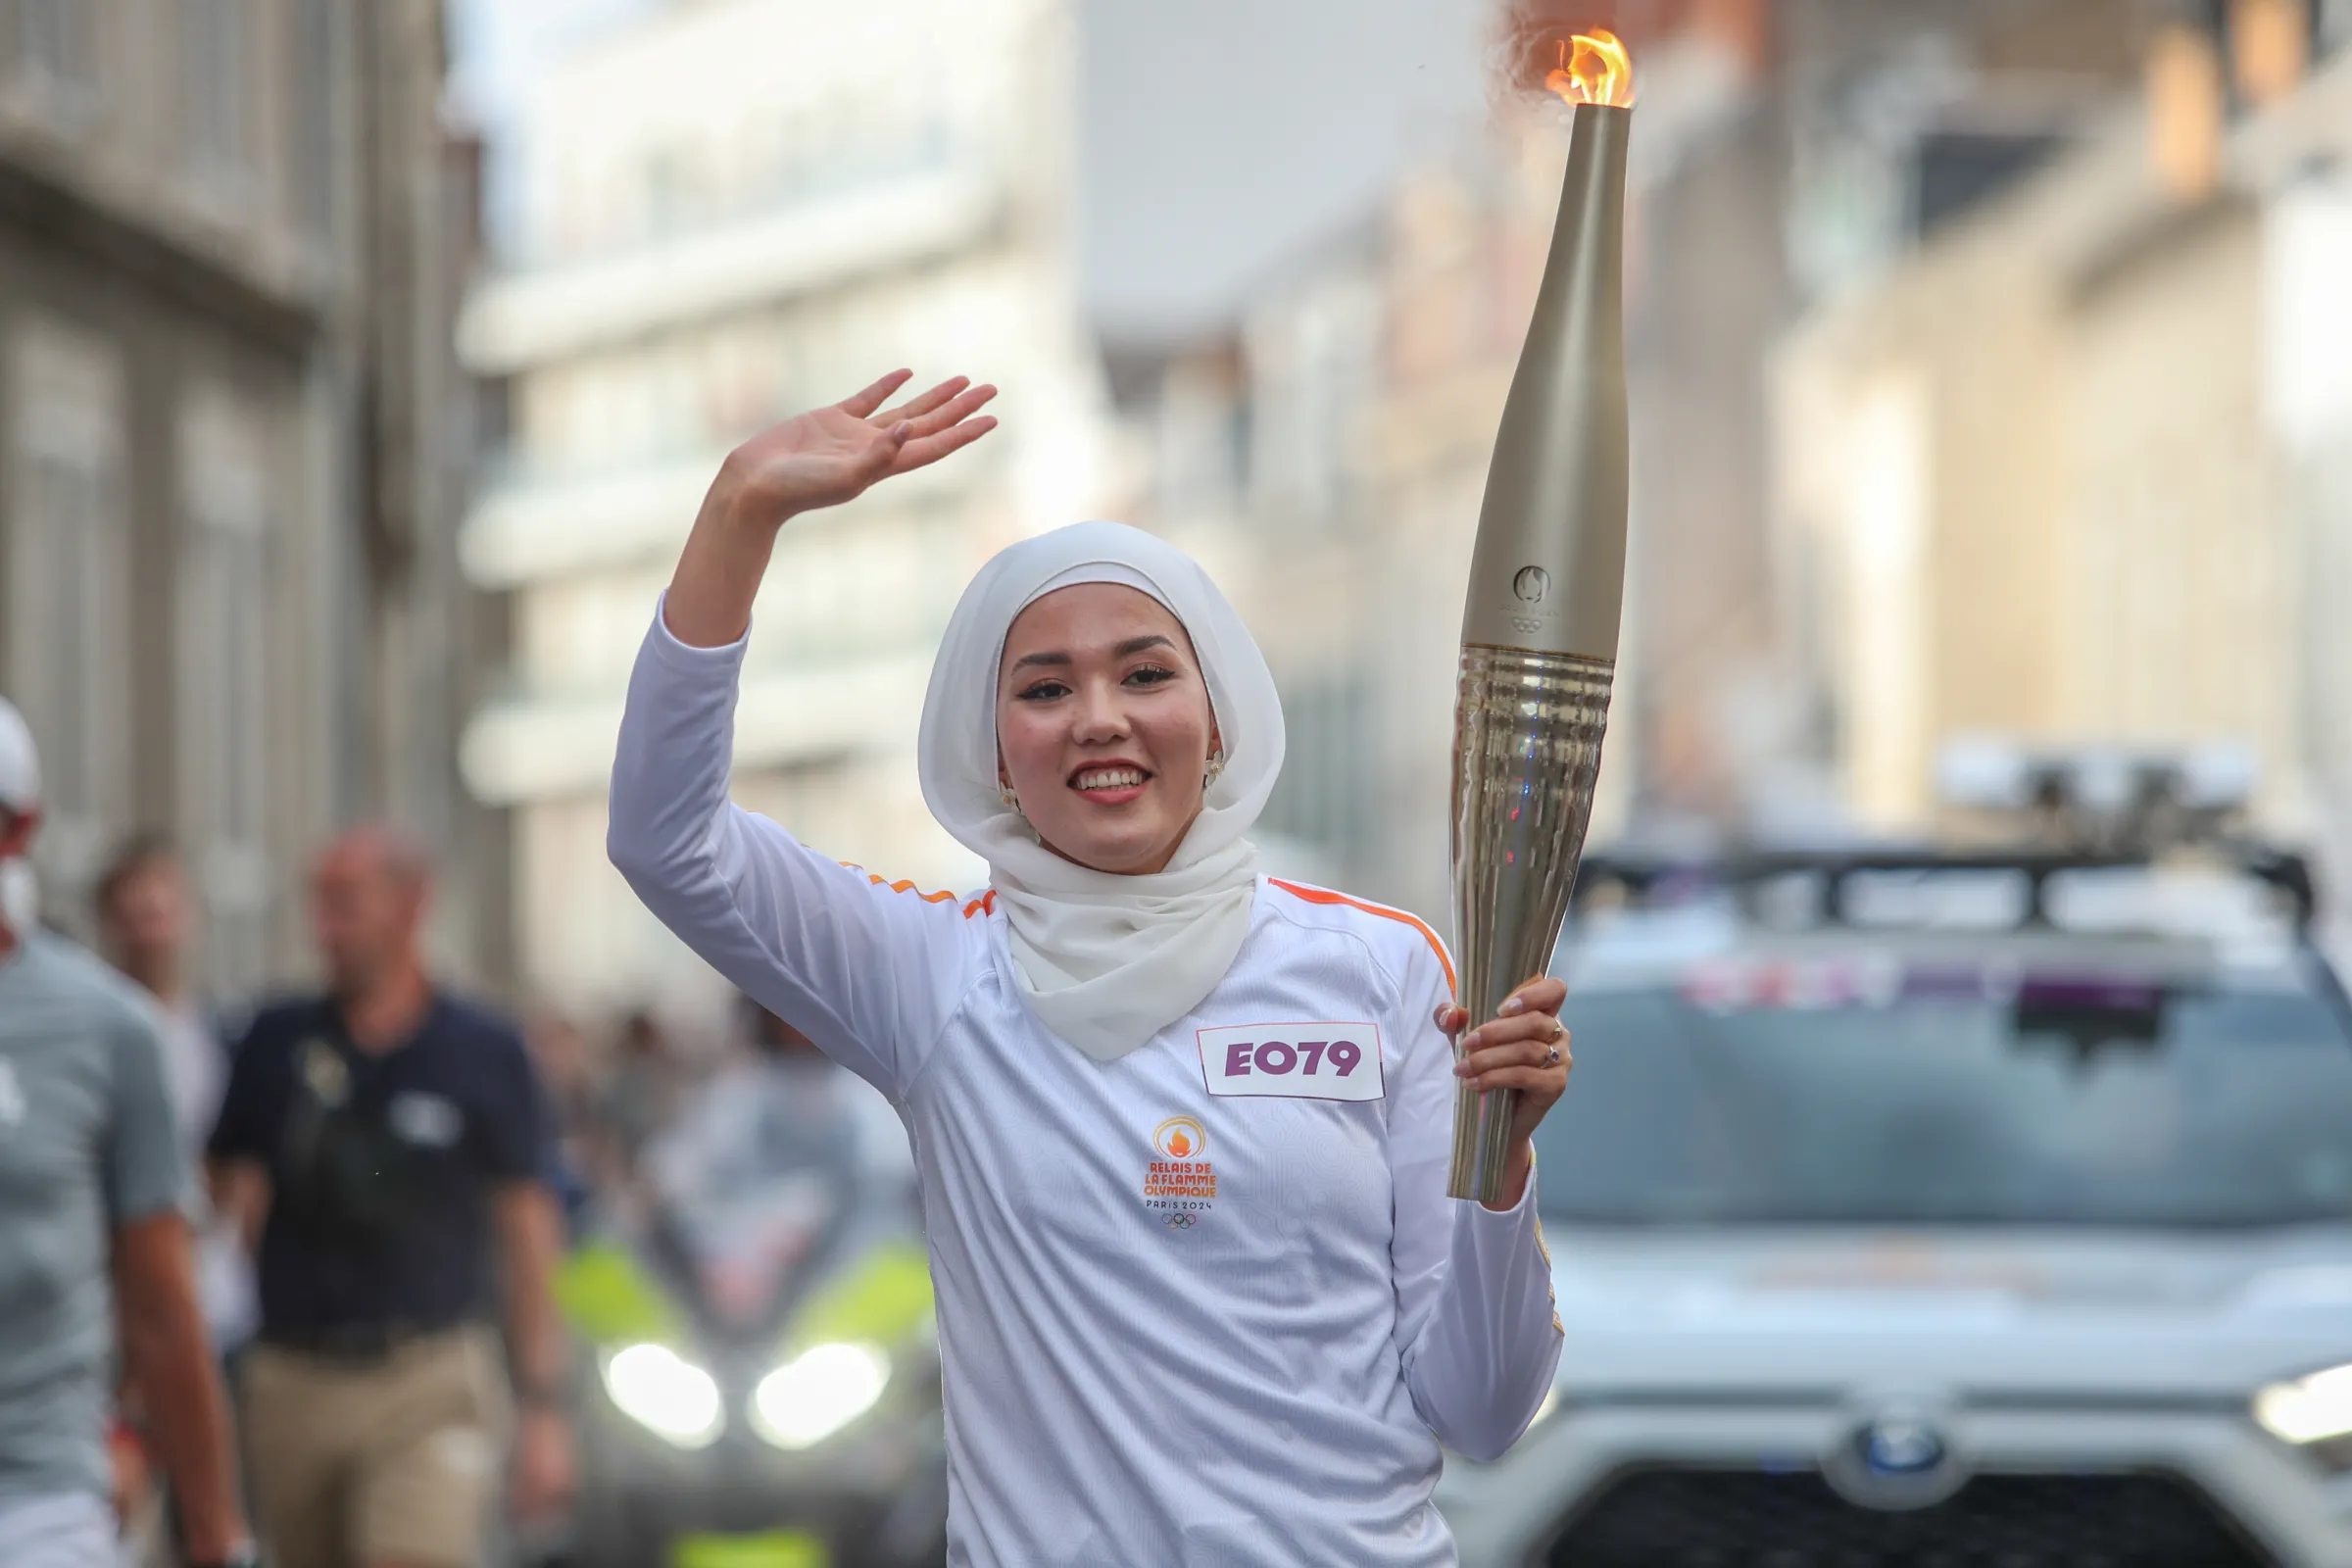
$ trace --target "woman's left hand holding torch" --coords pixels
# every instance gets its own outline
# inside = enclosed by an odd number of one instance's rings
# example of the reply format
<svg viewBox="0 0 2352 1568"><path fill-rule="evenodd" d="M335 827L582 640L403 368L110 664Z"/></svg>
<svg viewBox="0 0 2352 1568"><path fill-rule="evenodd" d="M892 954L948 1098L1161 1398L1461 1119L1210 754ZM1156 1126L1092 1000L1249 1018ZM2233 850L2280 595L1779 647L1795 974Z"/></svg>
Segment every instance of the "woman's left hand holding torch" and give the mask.
<svg viewBox="0 0 2352 1568"><path fill-rule="evenodd" d="M883 405L911 379L912 371L899 369L837 405L809 411L770 427L743 443L727 457L703 503L665 600L664 619L671 634L690 646L718 648L743 636L779 529L796 514L853 501L880 480L928 466L985 435L998 424L993 416L973 417L998 390L957 376L886 411Z"/></svg>
<svg viewBox="0 0 2352 1568"><path fill-rule="evenodd" d="M1499 1197L1487 1206L1500 1211L1516 1206L1523 1194L1533 1166L1531 1138L1536 1128L1563 1094L1573 1062L1568 1032L1556 1017L1567 996L1565 983L1545 976L1522 985L1502 1004L1495 1019L1481 1025L1458 1041L1456 1075L1478 1091L1508 1089L1519 1090ZM1436 1011L1437 1026L1450 1039L1469 1025L1468 1010L1448 1003Z"/></svg>

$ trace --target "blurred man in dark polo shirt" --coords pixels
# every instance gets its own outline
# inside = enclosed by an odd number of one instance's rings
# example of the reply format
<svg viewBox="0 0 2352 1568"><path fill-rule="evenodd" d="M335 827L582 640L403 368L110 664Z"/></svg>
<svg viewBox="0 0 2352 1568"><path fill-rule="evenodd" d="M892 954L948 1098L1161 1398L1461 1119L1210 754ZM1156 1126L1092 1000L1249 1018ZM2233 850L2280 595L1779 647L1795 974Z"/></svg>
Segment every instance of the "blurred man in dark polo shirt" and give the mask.
<svg viewBox="0 0 2352 1568"><path fill-rule="evenodd" d="M473 1568L513 1431L514 1507L526 1518L553 1509L570 1488L571 1445L560 1404L564 1353L549 1284L560 1247L559 1217L543 1178L550 1145L544 1101L519 1033L506 1020L434 988L419 947L431 877L425 856L402 834L379 826L347 833L318 858L312 907L328 992L263 1010L240 1046L211 1148L219 1200L258 1235L261 1334L245 1368L244 1406L262 1532L285 1568ZM494 1324L504 1302L513 1388Z"/></svg>

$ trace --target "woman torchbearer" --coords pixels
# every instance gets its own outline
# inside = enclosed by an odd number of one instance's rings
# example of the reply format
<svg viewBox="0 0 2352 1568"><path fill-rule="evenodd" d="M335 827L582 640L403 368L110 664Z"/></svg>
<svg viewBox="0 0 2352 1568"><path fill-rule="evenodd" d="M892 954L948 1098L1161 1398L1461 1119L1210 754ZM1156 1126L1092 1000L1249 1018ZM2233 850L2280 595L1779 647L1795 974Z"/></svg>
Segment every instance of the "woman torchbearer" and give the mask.
<svg viewBox="0 0 2352 1568"><path fill-rule="evenodd" d="M920 782L937 818L991 866L978 897L928 896L841 864L727 801L732 713L751 607L780 526L981 438L992 389L953 381L883 414L904 373L760 435L730 456L710 489L633 674L612 785L611 854L649 907L730 980L884 1092L906 1122L919 1171L942 1340L954 1562L981 1565L1450 1564L1454 1547L1430 1499L1444 1446L1483 1458L1515 1442L1545 1396L1561 1345L1536 1215L1528 1134L1563 1091L1568 1068L1557 981L1530 983L1462 1043L1449 956L1420 920L1344 895L1260 875L1248 836L1284 755L1280 704L1254 641L1205 573L1172 547L1114 523L1083 523L1014 545L987 564L961 599L940 651L921 722ZM1445 1196L1457 1078L1522 1092L1500 1199L1483 1206Z"/></svg>

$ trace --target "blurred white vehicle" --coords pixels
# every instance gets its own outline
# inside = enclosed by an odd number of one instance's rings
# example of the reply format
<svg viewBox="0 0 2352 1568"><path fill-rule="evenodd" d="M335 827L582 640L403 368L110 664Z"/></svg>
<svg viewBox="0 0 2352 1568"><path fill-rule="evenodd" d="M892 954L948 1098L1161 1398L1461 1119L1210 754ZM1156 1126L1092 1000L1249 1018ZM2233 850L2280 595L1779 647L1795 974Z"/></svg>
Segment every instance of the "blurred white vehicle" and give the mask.
<svg viewBox="0 0 2352 1568"><path fill-rule="evenodd" d="M2297 859L2244 852L2152 864L2130 856L1794 855L1700 868L1590 865L1563 960L1577 1065L1569 1093L1539 1135L1541 1189L1566 1344L1555 1394L1528 1436L1497 1464L1450 1463L1441 1494L1470 1568L2352 1568L2352 1010L2307 933L2312 893Z"/></svg>

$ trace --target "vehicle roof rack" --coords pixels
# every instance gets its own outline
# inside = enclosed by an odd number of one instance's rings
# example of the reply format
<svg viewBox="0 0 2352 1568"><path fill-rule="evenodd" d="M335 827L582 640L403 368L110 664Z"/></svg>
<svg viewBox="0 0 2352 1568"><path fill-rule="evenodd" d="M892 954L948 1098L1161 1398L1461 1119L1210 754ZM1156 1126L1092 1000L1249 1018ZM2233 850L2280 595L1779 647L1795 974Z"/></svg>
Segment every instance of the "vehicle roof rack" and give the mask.
<svg viewBox="0 0 2352 1568"><path fill-rule="evenodd" d="M1669 883L1694 883L1741 889L1788 876L1809 874L1822 879L1820 918L1832 924L1849 924L1848 883L1857 874L1892 872L2010 872L2025 875L2030 890L2021 925L2049 924L2045 891L2051 878L2065 872L2151 867L2158 858L2144 852L2099 852L2028 848L1973 849L1896 846L1847 849L1737 851L1714 858L1595 854L1583 859L1573 899L1582 907L1600 887L1614 885L1640 901ZM2302 854L2250 843L2208 845L2220 860L2285 896L2290 902L2297 935L2307 935L2317 915L2317 889L2307 859Z"/></svg>

